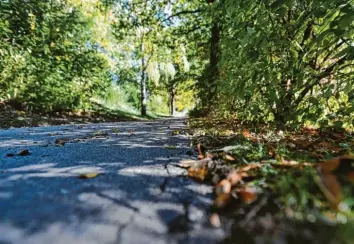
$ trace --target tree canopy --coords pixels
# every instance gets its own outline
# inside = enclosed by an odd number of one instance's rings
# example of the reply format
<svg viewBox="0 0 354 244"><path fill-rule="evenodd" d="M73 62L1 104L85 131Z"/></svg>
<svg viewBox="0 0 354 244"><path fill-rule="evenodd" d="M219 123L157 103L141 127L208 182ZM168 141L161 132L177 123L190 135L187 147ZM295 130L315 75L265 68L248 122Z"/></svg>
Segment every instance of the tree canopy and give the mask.
<svg viewBox="0 0 354 244"><path fill-rule="evenodd" d="M291 126L310 124L321 126L333 125L353 128L354 97L353 82L353 35L354 1L280 0L256 0L247 2L238 0L178 1L153 0L149 1L93 1L70 0L64 1L13 0L0 2L0 99L25 109L43 111L57 111L89 108L92 98L112 96L108 88L117 86L123 93L116 94L117 100L121 99L144 114L155 106L172 113L176 110L175 102L179 103L178 110L194 108L194 114L217 114L221 116L231 116L240 120ZM190 102L185 107L175 99L194 101L193 106ZM150 105L162 102L163 106Z"/></svg>

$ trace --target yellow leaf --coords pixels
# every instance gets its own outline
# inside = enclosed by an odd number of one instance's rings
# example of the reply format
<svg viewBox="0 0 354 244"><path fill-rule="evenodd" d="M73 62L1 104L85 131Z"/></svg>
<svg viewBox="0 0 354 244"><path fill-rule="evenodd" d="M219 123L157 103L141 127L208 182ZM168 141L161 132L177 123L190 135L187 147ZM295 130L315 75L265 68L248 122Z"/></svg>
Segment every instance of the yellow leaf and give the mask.
<svg viewBox="0 0 354 244"><path fill-rule="evenodd" d="M100 173L89 173L85 174L81 174L77 177L80 179L89 179L97 177L99 174Z"/></svg>
<svg viewBox="0 0 354 244"><path fill-rule="evenodd" d="M176 131L172 131L172 135L179 135L180 133L180 131L174 130Z"/></svg>
<svg viewBox="0 0 354 244"><path fill-rule="evenodd" d="M164 148L167 149L176 149L176 146L170 145L165 145Z"/></svg>

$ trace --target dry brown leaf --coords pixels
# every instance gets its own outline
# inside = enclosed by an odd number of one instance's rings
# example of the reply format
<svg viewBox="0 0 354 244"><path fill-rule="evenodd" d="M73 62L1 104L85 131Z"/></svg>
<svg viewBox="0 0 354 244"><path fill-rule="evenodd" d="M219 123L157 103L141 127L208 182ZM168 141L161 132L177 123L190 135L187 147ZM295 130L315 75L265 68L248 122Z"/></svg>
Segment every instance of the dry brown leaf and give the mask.
<svg viewBox="0 0 354 244"><path fill-rule="evenodd" d="M242 131L242 135L246 138L249 138L250 137L250 133L247 129L243 129Z"/></svg>
<svg viewBox="0 0 354 244"><path fill-rule="evenodd" d="M242 180L242 175L237 172L236 170L233 170L228 174L227 179L231 184L232 186L237 184L238 183Z"/></svg>
<svg viewBox="0 0 354 244"><path fill-rule="evenodd" d="M235 161L237 160L233 157L227 154L224 156L226 160L231 161Z"/></svg>
<svg viewBox="0 0 354 244"><path fill-rule="evenodd" d="M222 180L216 185L215 190L217 196L218 194L218 196L222 194L227 193L227 194L230 193L231 189L231 184L228 180L224 179L225 180Z"/></svg>
<svg viewBox="0 0 354 244"><path fill-rule="evenodd" d="M242 201L243 203L248 204L252 203L253 202L257 199L257 189L255 187L251 187L245 186L247 187L242 187L235 190L235 191Z"/></svg>
<svg viewBox="0 0 354 244"><path fill-rule="evenodd" d="M16 154L19 156L26 156L30 154L31 154L29 150L27 149L23 149L25 150L22 150Z"/></svg>
<svg viewBox="0 0 354 244"><path fill-rule="evenodd" d="M320 179L319 186L322 191L327 199L331 204L334 208L338 208L339 203L341 202L342 196L341 187L338 181L337 180L336 176L330 173L325 173L321 174L320 172Z"/></svg>
<svg viewBox="0 0 354 244"><path fill-rule="evenodd" d="M59 138L55 140L55 145L58 146L64 146L65 144L66 143L67 143L69 139L67 138Z"/></svg>
<svg viewBox="0 0 354 244"><path fill-rule="evenodd" d="M298 168L302 169L304 166L309 167L315 166L314 165L314 164L306 162L300 162L293 160L286 160L282 158L281 158L279 163L273 165L276 167L283 167L294 168Z"/></svg>
<svg viewBox="0 0 354 244"><path fill-rule="evenodd" d="M99 174L100 173L88 173L84 174L81 174L77 177L80 179L89 179L97 177Z"/></svg>
<svg viewBox="0 0 354 244"><path fill-rule="evenodd" d="M198 180L204 181L206 177L208 174L208 169L206 165L201 166L203 167L190 167L188 170L188 174L189 176Z"/></svg>
<svg viewBox="0 0 354 244"><path fill-rule="evenodd" d="M342 156L325 161L318 164L318 168L321 172L325 173L329 173L334 171L340 167L341 166L346 167L344 166L348 166L349 169L352 162L354 162L354 156L352 155L344 155ZM350 165L345 165L345 164L349 164Z"/></svg>
<svg viewBox="0 0 354 244"><path fill-rule="evenodd" d="M179 166L183 168L196 167L201 167L211 161L211 159L209 158L204 158L206 159L198 160L181 160L179 164Z"/></svg>
<svg viewBox="0 0 354 244"><path fill-rule="evenodd" d="M342 155L344 156L337 157L318 164L317 169L318 173L320 177L319 186L329 202L331 203L334 208L337 208L342 199L342 195L341 186L337 179L336 175L333 173L346 173L349 181L354 183L354 171L349 171L353 169L352 163L354 162L354 155Z"/></svg>
<svg viewBox="0 0 354 244"><path fill-rule="evenodd" d="M223 208L227 206L230 202L232 198L230 194L225 193L220 195L216 198L214 205L218 208Z"/></svg>
<svg viewBox="0 0 354 244"><path fill-rule="evenodd" d="M249 163L248 165L239 169L239 172L244 172L254 169L261 168L262 166L261 164L257 163Z"/></svg>

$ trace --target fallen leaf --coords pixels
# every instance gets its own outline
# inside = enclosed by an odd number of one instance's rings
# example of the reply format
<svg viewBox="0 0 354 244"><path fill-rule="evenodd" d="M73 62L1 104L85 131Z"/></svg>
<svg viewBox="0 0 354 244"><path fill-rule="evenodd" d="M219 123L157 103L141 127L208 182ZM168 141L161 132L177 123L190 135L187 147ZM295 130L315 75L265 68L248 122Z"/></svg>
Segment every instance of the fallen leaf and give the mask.
<svg viewBox="0 0 354 244"><path fill-rule="evenodd" d="M89 179L97 177L99 174L100 173L88 173L84 174L81 174L77 177L80 179Z"/></svg>
<svg viewBox="0 0 354 244"><path fill-rule="evenodd" d="M55 140L55 145L58 146L64 146L66 142L67 143L69 140L69 138L59 138Z"/></svg>
<svg viewBox="0 0 354 244"><path fill-rule="evenodd" d="M235 161L237 160L233 157L227 154L224 156L226 160L231 161Z"/></svg>
<svg viewBox="0 0 354 244"><path fill-rule="evenodd" d="M339 205L342 199L342 195L341 186L337 179L336 173L345 173L348 178L349 182L354 182L354 175L353 171L354 167L353 165L354 161L354 155L344 155L339 157L335 158L322 162L317 165L317 171L320 177L319 186L324 195L334 208L338 208Z"/></svg>
<svg viewBox="0 0 354 244"><path fill-rule="evenodd" d="M213 213L209 218L209 221L212 226L216 228L220 228L221 226L221 221L219 215L217 213Z"/></svg>
<svg viewBox="0 0 354 244"><path fill-rule="evenodd" d="M216 199L214 203L214 205L218 208L223 208L227 206L230 202L232 198L230 194L225 193L220 195L216 198Z"/></svg>
<svg viewBox="0 0 354 244"><path fill-rule="evenodd" d="M22 150L16 154L19 156L26 156L30 154L30 151L27 149L23 149L25 150Z"/></svg>
<svg viewBox="0 0 354 244"><path fill-rule="evenodd" d="M261 168L262 166L261 164L257 163L249 163L248 165L239 169L239 172L245 172L250 170L253 169Z"/></svg>
<svg viewBox="0 0 354 244"><path fill-rule="evenodd" d="M247 129L243 129L242 131L242 135L246 138L249 138L250 137L250 133Z"/></svg>
<svg viewBox="0 0 354 244"><path fill-rule="evenodd" d="M336 170L340 170L346 172L348 172L352 167L353 169L352 163L354 163L354 156L352 155L345 155L338 157L319 163L317 167L323 173L330 173Z"/></svg>
<svg viewBox="0 0 354 244"><path fill-rule="evenodd" d="M276 167L283 167L294 168L298 168L302 169L304 166L308 167L312 167L314 164L306 162L300 162L293 160L286 160L283 158L281 158L279 162L273 165Z"/></svg>
<svg viewBox="0 0 354 244"><path fill-rule="evenodd" d="M230 193L231 189L231 185L230 181L229 181L226 179L222 180L215 186L215 191L216 195L220 195L226 193Z"/></svg>
<svg viewBox="0 0 354 244"><path fill-rule="evenodd" d="M257 189L255 187L251 187L245 186L247 187L242 187L235 190L235 191L242 201L243 203L248 204L252 203L253 202L257 199Z"/></svg>
<svg viewBox="0 0 354 244"><path fill-rule="evenodd" d="M242 176L235 170L233 170L228 174L227 179L231 184L232 186L237 184L238 183L242 180Z"/></svg>
<svg viewBox="0 0 354 244"><path fill-rule="evenodd" d="M198 160L182 160L180 161L178 166L183 167L181 168L197 167L201 167L205 165L212 160L209 158L204 158L206 159Z"/></svg>
<svg viewBox="0 0 354 244"><path fill-rule="evenodd" d="M175 149L178 147L171 145L165 145L164 148L167 149Z"/></svg>
<svg viewBox="0 0 354 244"><path fill-rule="evenodd" d="M203 167L191 167L188 169L188 173L189 177L195 178L195 179L199 180L204 181L206 177L208 174L208 169L206 165L201 166Z"/></svg>
<svg viewBox="0 0 354 244"><path fill-rule="evenodd" d="M331 204L334 208L338 208L342 198L341 186L337 180L336 176L330 173L319 173L320 175L319 187L327 199Z"/></svg>

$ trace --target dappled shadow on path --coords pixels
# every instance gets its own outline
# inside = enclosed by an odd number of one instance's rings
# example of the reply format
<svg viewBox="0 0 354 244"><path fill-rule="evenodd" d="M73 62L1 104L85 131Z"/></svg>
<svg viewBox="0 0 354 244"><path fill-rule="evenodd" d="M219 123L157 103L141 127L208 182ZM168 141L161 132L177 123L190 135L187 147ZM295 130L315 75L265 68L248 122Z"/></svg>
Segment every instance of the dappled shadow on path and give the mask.
<svg viewBox="0 0 354 244"><path fill-rule="evenodd" d="M0 214L1 218L0 233L6 233L0 240L16 243L120 243L138 243L140 238L147 238L143 243L155 241L165 243L192 241L203 239L205 235L201 231L205 218L204 212L211 200L211 189L206 186L200 186L185 177L185 171L172 165L186 157L188 141L183 132L183 124L178 120L173 122L167 120L162 122L110 124L22 129L7 131L0 131ZM174 231L170 232L175 219L188 215L188 228L179 227ZM9 153L15 153L23 149L29 149L31 154L27 156L5 157ZM84 180L77 176L86 173L100 173L97 177ZM62 146L54 143L59 139L65 138L65 142ZM179 135L171 136L174 130L182 131Z"/></svg>

